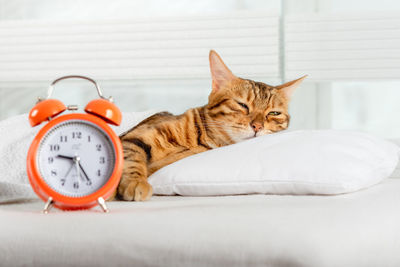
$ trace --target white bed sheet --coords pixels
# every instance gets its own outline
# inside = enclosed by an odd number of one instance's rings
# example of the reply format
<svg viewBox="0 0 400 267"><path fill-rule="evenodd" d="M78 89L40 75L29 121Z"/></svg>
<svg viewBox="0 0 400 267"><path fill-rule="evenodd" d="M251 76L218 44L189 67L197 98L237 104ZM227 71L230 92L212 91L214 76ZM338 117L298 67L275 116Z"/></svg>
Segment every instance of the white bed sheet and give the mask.
<svg viewBox="0 0 400 267"><path fill-rule="evenodd" d="M90 211L64 212L54 210L48 215L39 213L44 203L37 201L0 205L0 266L272 266L364 266L400 266L400 179L389 179L369 189L350 194L334 196L295 196L253 195L218 197L153 197L149 202L109 202L110 214L105 214L96 209Z"/></svg>

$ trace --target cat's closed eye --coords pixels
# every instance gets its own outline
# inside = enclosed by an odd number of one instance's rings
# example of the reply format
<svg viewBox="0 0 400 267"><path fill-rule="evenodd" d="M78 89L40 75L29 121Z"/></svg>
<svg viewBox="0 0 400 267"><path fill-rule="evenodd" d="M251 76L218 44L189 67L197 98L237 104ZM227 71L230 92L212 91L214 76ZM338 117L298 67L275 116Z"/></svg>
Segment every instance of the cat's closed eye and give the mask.
<svg viewBox="0 0 400 267"><path fill-rule="evenodd" d="M247 105L243 103L236 101L240 106L244 108L248 111L249 111L249 109Z"/></svg>
<svg viewBox="0 0 400 267"><path fill-rule="evenodd" d="M267 114L270 116L277 116L281 114L281 112L276 111L272 111Z"/></svg>

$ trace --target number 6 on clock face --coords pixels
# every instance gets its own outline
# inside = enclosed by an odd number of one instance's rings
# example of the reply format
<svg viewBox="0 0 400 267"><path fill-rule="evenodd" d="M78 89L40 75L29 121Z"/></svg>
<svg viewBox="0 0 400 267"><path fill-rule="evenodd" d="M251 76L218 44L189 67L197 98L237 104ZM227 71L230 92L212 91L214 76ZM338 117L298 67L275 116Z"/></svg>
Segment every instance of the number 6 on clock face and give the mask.
<svg viewBox="0 0 400 267"><path fill-rule="evenodd" d="M63 195L70 197L82 197L93 193L100 189L106 183L113 172L115 165L115 152L112 143L103 130L91 122L82 120L70 120L57 124L47 132L41 141L38 148L37 159L38 169L44 181L55 191Z"/></svg>

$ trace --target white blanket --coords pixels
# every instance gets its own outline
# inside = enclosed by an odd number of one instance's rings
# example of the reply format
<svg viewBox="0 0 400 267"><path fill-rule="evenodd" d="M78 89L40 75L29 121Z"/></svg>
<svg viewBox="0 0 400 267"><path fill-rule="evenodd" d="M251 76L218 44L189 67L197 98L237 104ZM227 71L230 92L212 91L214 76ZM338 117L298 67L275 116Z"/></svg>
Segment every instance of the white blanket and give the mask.
<svg viewBox="0 0 400 267"><path fill-rule="evenodd" d="M350 194L334 196L297 196L255 195L216 197L155 197L145 202L128 202L116 201L108 203L111 213L103 214L98 207L88 211L64 212L53 208L48 215L41 214L44 203L40 201L14 204L0 205L0 266L72 266L154 266L193 267L197 266L220 267L266 266L275 267L301 266L314 267L396 267L400 266L400 179L386 179L379 185Z"/></svg>
<svg viewBox="0 0 400 267"><path fill-rule="evenodd" d="M0 122L0 203L33 198L37 198L30 186L26 172L26 158L29 147L35 135L45 124L32 128L29 124L27 114L23 114ZM117 134L119 135L133 127L141 121L157 111L152 110L143 112L124 113L121 126L117 127L113 127Z"/></svg>

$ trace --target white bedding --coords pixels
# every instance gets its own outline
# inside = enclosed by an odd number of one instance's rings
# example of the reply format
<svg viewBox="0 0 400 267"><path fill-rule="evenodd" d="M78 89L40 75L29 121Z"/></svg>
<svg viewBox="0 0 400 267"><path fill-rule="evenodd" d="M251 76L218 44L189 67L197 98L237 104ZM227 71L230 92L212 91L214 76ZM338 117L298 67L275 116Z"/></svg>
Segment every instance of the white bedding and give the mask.
<svg viewBox="0 0 400 267"><path fill-rule="evenodd" d="M400 266L400 179L387 179L380 184L368 189L349 194L334 196L297 196L251 195L219 197L154 197L148 202L110 202L110 214L101 213L99 209L90 211L66 212L55 210L46 215L40 213L44 203L38 201L25 203L5 204L0 205L0 266L214 266L306 266L310 267L339 266L372 266Z"/></svg>
<svg viewBox="0 0 400 267"><path fill-rule="evenodd" d="M45 123L39 126L33 128L29 125L27 113L4 120L0 122L0 203L22 200L26 199L37 198L29 184L26 172L26 158L28 149L34 137L40 129ZM112 126L118 135L120 135L131 128L144 119L156 112L155 110L148 110L150 111L138 112L124 113L122 122L119 127Z"/></svg>
<svg viewBox="0 0 400 267"><path fill-rule="evenodd" d="M39 201L0 204L0 266L189 266L327 266L400 266L400 178L399 165L390 178L371 188L350 194L334 196L298 196L250 195L219 197L154 197L148 202L112 202L108 204L112 212L106 215L98 210L71 212L63 212L53 209L49 215L40 214L44 203ZM21 192L2 191L11 195L3 195L0 201L16 201L15 195L29 193L30 188L26 185ZM23 166L23 157L20 162L4 161L0 164L2 170L12 170L12 166ZM32 130L27 136L6 134L11 139L33 138ZM14 149L3 145L1 150L4 159L7 152L12 153ZM22 169L15 174L24 179ZM1 175L5 186L7 177Z"/></svg>

